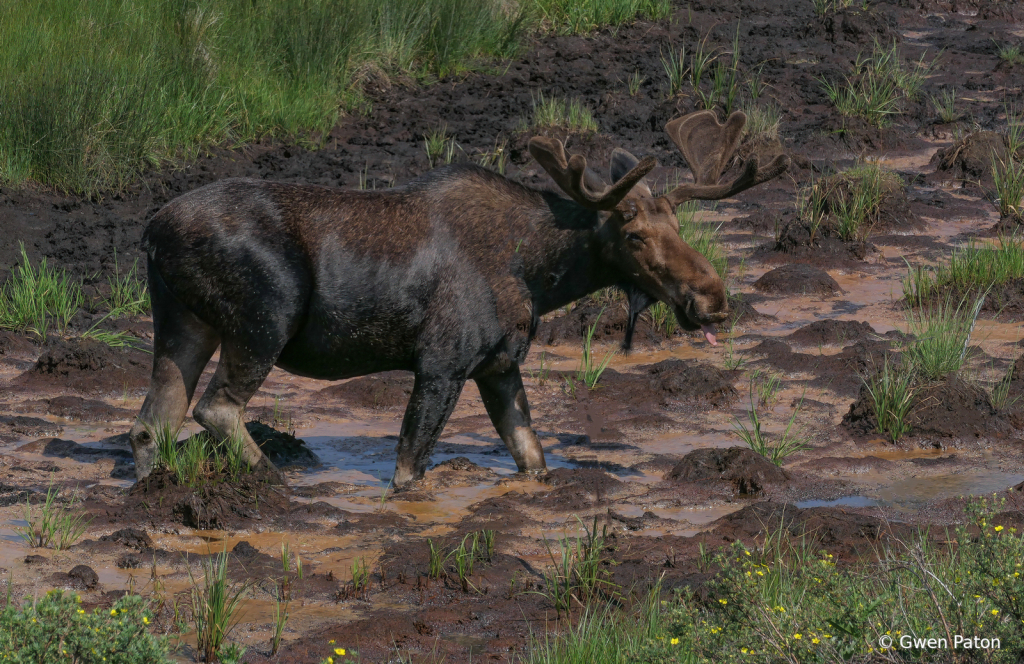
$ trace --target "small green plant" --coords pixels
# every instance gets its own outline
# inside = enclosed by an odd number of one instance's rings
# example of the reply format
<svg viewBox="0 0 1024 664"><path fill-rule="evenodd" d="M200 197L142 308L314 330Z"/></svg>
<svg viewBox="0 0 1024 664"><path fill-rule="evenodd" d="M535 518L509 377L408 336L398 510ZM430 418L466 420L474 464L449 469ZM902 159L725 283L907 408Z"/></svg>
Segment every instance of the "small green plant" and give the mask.
<svg viewBox="0 0 1024 664"><path fill-rule="evenodd" d="M486 529L481 531L484 543L484 552L488 562L492 562L495 552L495 537L496 533L494 530Z"/></svg>
<svg viewBox="0 0 1024 664"><path fill-rule="evenodd" d="M482 167L494 170L501 175L505 174L509 161L509 154L507 141L503 139L496 139L492 150L486 152L482 152L478 155L477 162Z"/></svg>
<svg viewBox="0 0 1024 664"><path fill-rule="evenodd" d="M1000 237L996 246L972 240L961 247L953 249L948 263L932 268L908 266L908 273L903 282L903 294L910 306L917 306L950 296L955 297L970 293L981 293L1024 277L1024 238L1014 235Z"/></svg>
<svg viewBox="0 0 1024 664"><path fill-rule="evenodd" d="M659 56L668 80L668 96L673 97L682 91L686 76L687 70L685 58L685 48L681 48L677 51L670 50L667 56L663 54Z"/></svg>
<svg viewBox="0 0 1024 664"><path fill-rule="evenodd" d="M76 495L72 495L67 505L59 506L56 502L58 492L52 478L38 516L27 497L24 510L25 521L27 525L16 529L19 535L31 548L51 548L57 551L69 549L83 535L92 519L80 511L76 511Z"/></svg>
<svg viewBox="0 0 1024 664"><path fill-rule="evenodd" d="M277 654L282 640L283 634L289 615L288 610L290 602L286 599L282 599L282 594L279 592L275 594L274 617L274 630L271 642L271 657Z"/></svg>
<svg viewBox="0 0 1024 664"><path fill-rule="evenodd" d="M950 297L925 303L916 309L908 305L905 312L909 332L917 338L903 351L920 378L927 380L940 380L952 373L958 372L964 364L967 348L985 297L983 294L975 298L966 297L957 302Z"/></svg>
<svg viewBox="0 0 1024 664"><path fill-rule="evenodd" d="M11 662L26 663L72 662L88 664L170 664L166 639L153 636L147 628L156 619L147 601L137 595L127 594L117 599L109 609L82 609L81 597L55 588L39 598L28 599L22 604L11 603L10 596L0 615L0 650Z"/></svg>
<svg viewBox="0 0 1024 664"><path fill-rule="evenodd" d="M424 146L430 167L433 168L438 165L449 164L454 160L456 145L454 137L448 133L447 125L443 124L431 130L424 137Z"/></svg>
<svg viewBox="0 0 1024 664"><path fill-rule="evenodd" d="M746 362L746 358L739 356L735 349L735 323L730 327L728 335L729 337L725 355L723 359L723 366L730 371L735 371L740 369Z"/></svg>
<svg viewBox="0 0 1024 664"><path fill-rule="evenodd" d="M598 363L595 359L592 347L592 339L603 312L603 308L593 323L587 327L583 342L583 347L580 365L576 372L575 379L590 389L595 389L603 373L615 354L615 350L608 352Z"/></svg>
<svg viewBox="0 0 1024 664"><path fill-rule="evenodd" d="M905 355L901 361L886 356L880 369L868 377L862 378L869 395L877 423L876 432L889 435L893 442L897 442L910 431L911 427L908 418L916 391L916 370L910 357Z"/></svg>
<svg viewBox="0 0 1024 664"><path fill-rule="evenodd" d="M1012 151L1008 150L1005 158L1000 159L993 153L991 166L997 197L999 210L1001 217L1024 219L1024 165L1024 161L1017 159Z"/></svg>
<svg viewBox="0 0 1024 664"><path fill-rule="evenodd" d="M474 573L479 537L479 533L472 533L465 536L458 547L452 552L451 556L454 560L456 576L461 587L464 593L468 593L471 587L475 592L476 589L470 581ZM471 543L467 547L467 541L472 537Z"/></svg>
<svg viewBox="0 0 1024 664"><path fill-rule="evenodd" d="M738 419L734 420L734 430L738 437L755 452L765 457L777 466L781 466L785 459L808 448L808 437L795 428L795 421L801 410L803 398L798 403L787 423L786 427L774 444L769 442L767 434L762 429L762 423L754 404L754 377L752 376L748 387L751 405L747 412L747 418L749 425Z"/></svg>
<svg viewBox="0 0 1024 664"><path fill-rule="evenodd" d="M699 220L699 213L703 210L698 201L688 201L677 208L676 215L679 226L679 236L688 245L707 259L720 277L725 279L727 275L728 258L721 239L721 224L714 226Z"/></svg>
<svg viewBox="0 0 1024 664"><path fill-rule="evenodd" d="M224 475L231 480L235 480L250 469L244 453L245 443L241 431L237 431L231 436L217 443L207 432L200 432L179 443L177 439L180 430L175 430L165 426L152 429L149 434L157 441L157 464L174 473L182 484L195 487L200 486L218 474Z"/></svg>
<svg viewBox="0 0 1024 664"><path fill-rule="evenodd" d="M659 301L650 307L649 312L653 328L660 331L667 337L672 337L678 328L678 323L670 307L663 302Z"/></svg>
<svg viewBox="0 0 1024 664"><path fill-rule="evenodd" d="M1019 395L1011 400L1010 395L1010 390L1014 377L1014 364L1010 364L1003 376L992 388L990 395L992 405L998 410L1002 411L1010 408L1020 399Z"/></svg>
<svg viewBox="0 0 1024 664"><path fill-rule="evenodd" d="M364 595L369 590L370 582L370 575L368 567L364 557L360 557L353 560L351 567L351 572L352 578L351 582L353 595L357 596Z"/></svg>
<svg viewBox="0 0 1024 664"><path fill-rule="evenodd" d="M651 20L659 20L671 15L673 8L670 0L536 0L535 6L539 11L543 22L551 32L562 34L582 34L590 32L603 25L618 26L632 21L642 15Z"/></svg>
<svg viewBox="0 0 1024 664"><path fill-rule="evenodd" d="M646 81L646 77L641 75L638 69L628 78L627 84L629 95L634 97L638 95L642 84Z"/></svg>
<svg viewBox="0 0 1024 664"><path fill-rule="evenodd" d="M529 121L523 123L522 129L553 128L561 128L572 132L587 133L597 131L598 127L590 109L579 99L571 99L547 97L541 91L533 100L533 111Z"/></svg>
<svg viewBox="0 0 1024 664"><path fill-rule="evenodd" d="M1012 65L1024 64L1024 52L1019 44L1000 44L996 43L998 50L998 55L1000 59Z"/></svg>
<svg viewBox="0 0 1024 664"><path fill-rule="evenodd" d="M715 50L708 48L707 41L710 35L706 36L698 43L691 54L690 61L689 74L691 87L705 109L710 108L713 101L710 95L706 95L702 90L701 85L704 75L717 57Z"/></svg>
<svg viewBox="0 0 1024 664"><path fill-rule="evenodd" d="M23 243L19 243L21 263L12 270L11 277L0 288L0 328L30 333L42 338L46 336L52 326L57 334L63 335L82 302L81 288L78 282L72 280L63 270L59 271L49 265L45 256L40 261L38 267L32 267Z"/></svg>
<svg viewBox="0 0 1024 664"><path fill-rule="evenodd" d="M962 115L956 108L957 98L955 88L951 87L941 89L943 90L937 95L930 97L934 109L940 120L945 123L953 123L960 119Z"/></svg>
<svg viewBox="0 0 1024 664"><path fill-rule="evenodd" d="M191 587L190 594L192 615L198 651L202 654L207 663L223 658L223 653L228 645L228 638L238 621L241 602L248 589L248 584L234 584L227 579L228 555L226 549L219 554L209 557L203 561L203 576L201 580L194 576L190 567L188 571Z"/></svg>
<svg viewBox="0 0 1024 664"><path fill-rule="evenodd" d="M569 613L574 606L585 607L599 596L613 597L619 588L610 579L610 574L604 564L603 552L607 535L606 525L598 532L596 515L592 527L588 529L577 515L577 520L584 534L571 539L567 537L561 540L559 554L557 558L549 541L545 540L545 545L552 563L552 569L544 573L545 589L540 594L545 595L555 607L558 614Z"/></svg>
<svg viewBox="0 0 1024 664"><path fill-rule="evenodd" d="M150 311L150 299L147 284L138 275L138 259L134 261L130 269L122 276L120 272L116 249L114 255L114 275L108 277L107 281L110 289L110 294L106 300L107 305L113 315L142 315Z"/></svg>
<svg viewBox="0 0 1024 664"><path fill-rule="evenodd" d="M774 372L768 372L763 378L760 370L754 372L752 379L756 380L760 379L757 386L757 394L758 398L757 407L770 408L777 401L779 392L781 385L781 374Z"/></svg>
<svg viewBox="0 0 1024 664"><path fill-rule="evenodd" d="M774 103L756 104L745 105L743 109L747 117L747 122L744 126L744 133L751 138L768 141L778 139L781 114L780 108Z"/></svg>
<svg viewBox="0 0 1024 664"><path fill-rule="evenodd" d="M443 556L441 550L437 549L432 540L428 538L429 556L428 578L436 580L439 580L446 575L445 566L449 556Z"/></svg>

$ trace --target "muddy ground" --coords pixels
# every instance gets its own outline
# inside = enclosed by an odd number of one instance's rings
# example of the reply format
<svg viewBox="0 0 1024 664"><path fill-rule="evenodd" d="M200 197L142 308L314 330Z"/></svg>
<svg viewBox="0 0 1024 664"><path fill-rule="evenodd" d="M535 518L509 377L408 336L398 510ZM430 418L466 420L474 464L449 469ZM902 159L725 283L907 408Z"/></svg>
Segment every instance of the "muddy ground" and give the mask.
<svg viewBox="0 0 1024 664"><path fill-rule="evenodd" d="M86 201L35 187L0 190L0 282L17 260L19 240L34 262L43 256L85 281L87 298L102 299L116 254L121 265L136 258L146 218L174 196L224 177L241 176L345 186L391 186L428 169L421 137L444 121L468 156L508 140L510 178L545 183L517 128L536 94L578 96L594 109L600 132L567 139L603 170L613 145L660 159L653 177L663 183L687 172L662 128L666 120L694 109L691 98L666 99L661 54L705 37L714 47L727 47L740 20L742 68L761 73L782 113L780 146L795 159L791 174L702 213L701 223L722 224L739 319L730 344L712 348L689 334L667 337L644 319L632 353L615 357L597 390L568 395L562 377L578 363L580 330L604 307L597 354L617 350L625 317L621 300L588 303L545 319L530 355L525 383L551 470L542 478L522 478L492 429L473 384L468 385L436 451L425 482L401 492L388 492L395 443L412 377L399 372L327 384L274 371L250 405L251 426L273 446L290 486L276 491L257 481L210 484L197 494L160 475L135 488L126 433L148 385L150 325L146 318L102 323L138 336L143 350L111 349L99 343L0 335L0 568L17 596L38 594L49 587L75 587L90 605L105 606L129 588L151 596L162 606L157 629L168 632L203 557L228 549L232 578L252 584L235 637L248 648L245 662L269 660L273 599L282 579L282 542L302 558L303 578L290 573L290 614L279 662L316 662L337 646L360 650L364 661L388 661L398 652L426 661L509 661L534 633L555 625L556 609L542 591L552 546L594 524L607 529L606 568L624 597L641 594L660 576L666 589L703 582L697 548L751 540L783 515L795 534L806 525L838 559L852 561L873 542L922 524L950 524L963 518L961 495L1000 493L1022 509L1011 487L1024 481L1023 400L995 410L984 391L1020 357L1020 306L984 313L973 335L969 378L937 385L915 405L913 433L896 446L875 433L863 405L860 377L902 339L901 281L907 264L934 263L967 238L988 236L998 221L987 163L992 136L979 133L972 149L955 150L956 138L972 132L1005 130L1005 103L1023 104L1024 67L999 60L996 45L1022 41L1024 11L1014 2L876 2L819 18L808 1L753 0L735 3L693 2L660 24L645 22L584 37L545 37L509 64L420 88L405 80L368 79L371 115L343 119L318 151L280 142L211 150L192 163L147 174L128 190ZM888 216L863 243L808 243L793 213L797 187L865 157L876 158L904 178ZM875 38L898 41L907 59L936 58L920 97L885 130L837 115L817 79L840 77ZM753 371L781 373L783 389L762 411L769 432L780 433L793 413L811 447L777 468L741 449L733 427L750 406L749 380ZM51 481L78 496L92 521L82 541L66 552L28 548L16 535L26 499L37 501ZM496 531L494 550L463 586L455 577L429 579L428 538L445 553L483 529ZM962 121L943 124L927 98L946 86L956 89ZM75 317L71 331L82 331L103 314L100 305ZM369 586L353 587L353 564L367 566ZM182 662L193 658L188 633L176 638ZM647 79L631 97L626 81L637 70ZM1024 395L1023 362L1010 390Z"/></svg>

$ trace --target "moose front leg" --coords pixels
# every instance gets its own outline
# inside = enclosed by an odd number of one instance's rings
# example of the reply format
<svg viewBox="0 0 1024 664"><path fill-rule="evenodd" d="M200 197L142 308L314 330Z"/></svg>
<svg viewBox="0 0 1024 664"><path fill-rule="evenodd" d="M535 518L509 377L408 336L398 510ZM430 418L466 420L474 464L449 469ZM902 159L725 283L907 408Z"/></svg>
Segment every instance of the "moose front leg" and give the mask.
<svg viewBox="0 0 1024 664"><path fill-rule="evenodd" d="M518 364L513 364L511 368L499 374L481 377L476 380L485 407L496 430L514 458L520 472L538 473L547 469L542 447L532 427L528 403Z"/></svg>
<svg viewBox="0 0 1024 664"><path fill-rule="evenodd" d="M423 477L432 451L446 423L454 409L465 383L465 379L455 379L417 374L412 394L404 416L397 451L396 467L393 482L396 487Z"/></svg>

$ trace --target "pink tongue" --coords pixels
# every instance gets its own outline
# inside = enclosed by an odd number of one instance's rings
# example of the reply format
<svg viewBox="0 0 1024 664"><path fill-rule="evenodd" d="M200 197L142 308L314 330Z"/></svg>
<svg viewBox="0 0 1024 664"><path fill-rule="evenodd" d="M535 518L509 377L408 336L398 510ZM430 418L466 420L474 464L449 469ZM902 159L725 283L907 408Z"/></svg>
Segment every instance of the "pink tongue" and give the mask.
<svg viewBox="0 0 1024 664"><path fill-rule="evenodd" d="M716 331L713 325L702 325L701 328L704 335L709 343L713 346L717 346L716 335Z"/></svg>

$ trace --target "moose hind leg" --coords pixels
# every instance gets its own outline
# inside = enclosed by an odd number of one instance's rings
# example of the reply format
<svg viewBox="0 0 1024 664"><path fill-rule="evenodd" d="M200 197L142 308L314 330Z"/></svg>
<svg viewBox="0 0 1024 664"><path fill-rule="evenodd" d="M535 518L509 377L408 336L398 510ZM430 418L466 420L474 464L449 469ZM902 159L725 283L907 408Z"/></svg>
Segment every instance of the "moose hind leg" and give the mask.
<svg viewBox="0 0 1024 664"><path fill-rule="evenodd" d="M198 319L169 295L157 303L158 292L154 292L154 356L150 387L138 417L129 435L135 463L136 477L140 480L150 475L157 461L157 441L154 436L165 432L169 434L177 432L183 421L202 372L219 343L219 338L213 329Z"/></svg>
<svg viewBox="0 0 1024 664"><path fill-rule="evenodd" d="M499 435L509 450L521 472L537 473L547 469L542 447L532 427L530 412L518 365L513 365L511 369L501 373L477 378L476 380L484 405L493 424Z"/></svg>
<svg viewBox="0 0 1024 664"><path fill-rule="evenodd" d="M399 486L423 477L433 448L456 405L465 381L461 379L430 377L417 374L412 394L403 419L397 451L396 468L392 484Z"/></svg>
<svg viewBox="0 0 1024 664"><path fill-rule="evenodd" d="M210 433L220 439L237 439L241 444L243 458L253 468L263 467L272 472L283 483L283 478L270 461L265 457L257 444L250 436L243 423L243 413L246 405L270 372L276 359L276 353L271 357L255 357L238 344L225 340L222 345L219 365L209 385L193 411L193 418Z"/></svg>

